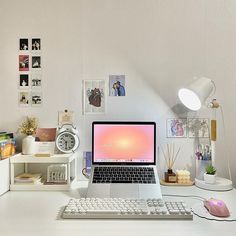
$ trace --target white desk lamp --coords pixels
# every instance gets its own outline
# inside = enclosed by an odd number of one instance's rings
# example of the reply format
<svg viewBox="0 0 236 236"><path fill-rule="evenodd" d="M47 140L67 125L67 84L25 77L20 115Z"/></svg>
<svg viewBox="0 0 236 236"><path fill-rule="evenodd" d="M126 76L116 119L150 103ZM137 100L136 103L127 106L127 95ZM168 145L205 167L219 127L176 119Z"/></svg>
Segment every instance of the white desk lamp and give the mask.
<svg viewBox="0 0 236 236"><path fill-rule="evenodd" d="M211 79L203 77L196 79L188 86L179 90L178 95L180 100L183 104L185 106L189 109L195 111L199 110L201 108L202 104L204 104L207 98L214 93L216 88L214 83ZM224 191L231 190L232 188L232 181L224 178L218 177L216 177L216 183L214 184L207 184L204 180L200 180L196 178L195 179L195 184L197 187L209 190L218 191ZM216 130L216 120L211 120L211 140L212 162L213 167L215 164L215 152ZM219 107L219 103L214 99L209 105L208 107L213 108L211 109L216 109Z"/></svg>

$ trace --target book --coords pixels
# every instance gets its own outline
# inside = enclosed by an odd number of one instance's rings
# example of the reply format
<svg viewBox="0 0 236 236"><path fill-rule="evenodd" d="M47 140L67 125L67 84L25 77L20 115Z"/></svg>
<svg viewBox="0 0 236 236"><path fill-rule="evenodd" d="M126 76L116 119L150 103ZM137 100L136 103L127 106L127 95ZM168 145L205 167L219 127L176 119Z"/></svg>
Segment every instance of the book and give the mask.
<svg viewBox="0 0 236 236"><path fill-rule="evenodd" d="M15 182L18 183L30 183L39 184L41 183L42 175L41 173L35 174L27 173L23 173L19 175L14 178Z"/></svg>
<svg viewBox="0 0 236 236"><path fill-rule="evenodd" d="M0 158L3 159L7 158L15 154L16 150L16 140L14 138L10 138L5 140L0 140Z"/></svg>

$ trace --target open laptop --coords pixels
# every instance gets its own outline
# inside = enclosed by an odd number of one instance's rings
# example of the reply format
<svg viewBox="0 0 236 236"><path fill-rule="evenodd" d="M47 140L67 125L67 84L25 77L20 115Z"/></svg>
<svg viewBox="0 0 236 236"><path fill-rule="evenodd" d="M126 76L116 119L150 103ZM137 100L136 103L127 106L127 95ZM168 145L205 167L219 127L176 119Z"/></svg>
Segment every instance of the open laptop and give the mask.
<svg viewBox="0 0 236 236"><path fill-rule="evenodd" d="M92 124L92 169L88 188L87 197L98 197L107 198L111 197L134 198L162 198L159 180L155 164L156 164L156 126L155 122L103 122L99 121Z"/></svg>

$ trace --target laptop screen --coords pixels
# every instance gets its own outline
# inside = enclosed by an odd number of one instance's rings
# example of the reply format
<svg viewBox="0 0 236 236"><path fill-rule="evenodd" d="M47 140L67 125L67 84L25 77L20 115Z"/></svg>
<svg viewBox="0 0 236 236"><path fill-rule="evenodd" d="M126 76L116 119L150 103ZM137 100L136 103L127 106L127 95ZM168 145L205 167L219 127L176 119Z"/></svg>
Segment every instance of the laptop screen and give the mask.
<svg viewBox="0 0 236 236"><path fill-rule="evenodd" d="M93 163L100 164L123 164L127 163L131 164L155 164L155 160L156 150L155 146L156 140L156 126L155 122L93 122L92 133L93 143L92 145Z"/></svg>

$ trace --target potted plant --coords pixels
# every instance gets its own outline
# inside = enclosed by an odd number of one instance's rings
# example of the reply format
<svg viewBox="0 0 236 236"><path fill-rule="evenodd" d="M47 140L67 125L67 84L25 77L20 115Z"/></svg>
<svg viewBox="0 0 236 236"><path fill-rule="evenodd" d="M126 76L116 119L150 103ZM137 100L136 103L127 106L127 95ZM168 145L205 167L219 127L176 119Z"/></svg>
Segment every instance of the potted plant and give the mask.
<svg viewBox="0 0 236 236"><path fill-rule="evenodd" d="M210 165L209 164L206 168L206 172L204 174L204 181L208 184L214 184L216 181L216 170L214 166Z"/></svg>
<svg viewBox="0 0 236 236"><path fill-rule="evenodd" d="M31 117L27 117L25 121L20 125L19 130L22 134L27 135L23 140L22 143L22 153L27 155L28 154L34 154L35 149L34 147L35 141L35 137L32 136L36 133L37 125L38 125L37 120L35 117L29 118Z"/></svg>

